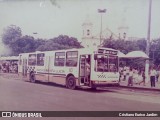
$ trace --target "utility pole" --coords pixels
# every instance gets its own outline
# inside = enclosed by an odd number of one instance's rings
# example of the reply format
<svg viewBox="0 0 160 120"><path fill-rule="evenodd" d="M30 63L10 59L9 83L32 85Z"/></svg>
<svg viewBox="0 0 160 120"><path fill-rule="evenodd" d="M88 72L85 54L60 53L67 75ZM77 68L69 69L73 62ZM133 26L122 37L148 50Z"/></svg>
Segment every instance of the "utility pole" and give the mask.
<svg viewBox="0 0 160 120"><path fill-rule="evenodd" d="M103 28L102 23L102 14L105 13L106 13L106 9L98 9L98 11L101 15L101 21L100 34L100 47L102 44L102 28L103 30L102 26Z"/></svg>
<svg viewBox="0 0 160 120"><path fill-rule="evenodd" d="M152 0L149 0L149 9L148 22L148 26L147 39L146 53L149 57L149 55L150 41L150 36L151 22L151 14L152 4ZM145 73L146 79L148 82L149 78L149 59L146 60L145 69Z"/></svg>

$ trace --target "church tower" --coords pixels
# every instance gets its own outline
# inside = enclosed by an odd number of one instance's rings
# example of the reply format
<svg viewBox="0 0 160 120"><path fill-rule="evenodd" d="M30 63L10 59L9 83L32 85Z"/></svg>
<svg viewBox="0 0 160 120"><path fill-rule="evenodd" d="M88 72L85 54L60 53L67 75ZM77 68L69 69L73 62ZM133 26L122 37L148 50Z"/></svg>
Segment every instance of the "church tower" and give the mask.
<svg viewBox="0 0 160 120"><path fill-rule="evenodd" d="M82 46L86 47L84 48L95 47L99 45L98 41L99 42L98 40L94 38L93 33L93 25L91 21L89 20L89 16L87 16L86 20L83 22L82 27Z"/></svg>
<svg viewBox="0 0 160 120"><path fill-rule="evenodd" d="M119 37L119 39L126 40L128 40L128 36L129 28L126 24L127 8L124 8L122 15L123 17L122 16L122 21L120 27L118 27Z"/></svg>
<svg viewBox="0 0 160 120"><path fill-rule="evenodd" d="M82 25L83 32L83 36L82 39L91 38L92 38L92 30L93 24L89 21L89 17L87 17L87 18Z"/></svg>

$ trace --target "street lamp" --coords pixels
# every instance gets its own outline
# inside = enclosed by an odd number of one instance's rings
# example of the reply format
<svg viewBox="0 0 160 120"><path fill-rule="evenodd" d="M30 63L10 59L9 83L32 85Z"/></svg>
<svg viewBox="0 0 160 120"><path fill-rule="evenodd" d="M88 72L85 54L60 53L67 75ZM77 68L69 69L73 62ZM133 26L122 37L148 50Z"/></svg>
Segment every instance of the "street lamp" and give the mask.
<svg viewBox="0 0 160 120"><path fill-rule="evenodd" d="M149 9L148 22L148 29L147 36L147 40L146 44L147 42L146 50L146 54L149 56L150 40L150 36L151 22L151 12L152 4L152 0L149 0ZM149 77L148 79L149 67L149 61L147 58L145 68L145 75L148 81Z"/></svg>
<svg viewBox="0 0 160 120"><path fill-rule="evenodd" d="M101 21L100 34L100 46L102 43L102 14L104 13L106 13L106 9L98 9L98 13L100 13L101 15Z"/></svg>

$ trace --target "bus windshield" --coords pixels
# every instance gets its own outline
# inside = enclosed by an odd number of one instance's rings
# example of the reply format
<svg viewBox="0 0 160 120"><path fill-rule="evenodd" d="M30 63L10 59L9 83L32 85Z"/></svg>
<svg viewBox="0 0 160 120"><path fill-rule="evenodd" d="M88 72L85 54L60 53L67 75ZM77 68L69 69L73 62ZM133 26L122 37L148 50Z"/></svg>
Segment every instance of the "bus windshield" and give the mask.
<svg viewBox="0 0 160 120"><path fill-rule="evenodd" d="M118 72L118 57L117 56L103 55L97 55L96 59L95 60L95 71L98 72Z"/></svg>

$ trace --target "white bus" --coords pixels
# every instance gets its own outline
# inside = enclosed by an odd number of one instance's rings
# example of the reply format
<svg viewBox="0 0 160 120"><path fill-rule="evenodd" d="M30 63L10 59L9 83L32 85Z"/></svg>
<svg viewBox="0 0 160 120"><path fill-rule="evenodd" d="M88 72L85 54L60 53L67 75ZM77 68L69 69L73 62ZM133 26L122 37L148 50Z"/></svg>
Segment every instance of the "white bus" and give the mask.
<svg viewBox="0 0 160 120"><path fill-rule="evenodd" d="M31 82L36 82L37 80L47 82L52 82L65 85L67 88L74 89L78 86L87 86L95 89L96 87L105 86L109 84L116 85L120 84L119 83L119 73L118 69L119 66L118 51L113 49L108 48L104 48L92 49L83 48L81 49L69 49L65 50L47 51L41 52L43 51L38 51L30 53L23 53L19 55L19 76L20 74L23 78L25 77Z"/></svg>

